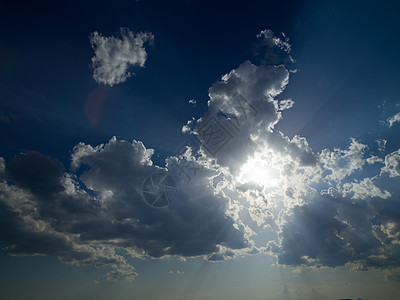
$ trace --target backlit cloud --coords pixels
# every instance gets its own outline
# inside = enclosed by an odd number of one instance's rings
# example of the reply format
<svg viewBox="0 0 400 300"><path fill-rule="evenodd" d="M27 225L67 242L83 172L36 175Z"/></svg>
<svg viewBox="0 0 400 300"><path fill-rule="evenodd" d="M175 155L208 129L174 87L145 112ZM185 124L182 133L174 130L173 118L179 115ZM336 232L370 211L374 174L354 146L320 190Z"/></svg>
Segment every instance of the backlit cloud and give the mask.
<svg viewBox="0 0 400 300"><path fill-rule="evenodd" d="M347 147L314 151L306 138L298 135L290 136L276 129L276 125L293 105L293 99L279 99L292 74L286 65L293 62L290 45L285 35L278 37L270 30L260 32L255 52L263 58L259 64L247 60L228 72L210 87L207 111L202 117L190 119L182 130L183 135L195 140L159 165L153 162L154 151L139 141L128 142L114 137L104 144L93 146L81 142L72 149L71 166L65 166L55 159L34 151L17 154L10 162L0 158L0 239L10 255L54 255L67 264L108 266L107 279L133 279L137 273L126 257L157 258L176 256L183 259L197 257L213 262L264 252L274 255L280 264L297 267L353 265L360 269L377 268L389 270L400 266L400 212L398 203L400 170L400 149L381 157L386 140L379 140L379 155L371 153L368 145L354 138L350 139ZM130 75L127 68L131 65L145 66L146 54L143 44L154 39L150 33L135 34L124 28L119 39L93 33L91 39L96 55L93 59L94 77L99 83L111 85L125 81ZM168 206L155 208L144 201L144 184L151 174L169 174L175 183L174 200ZM362 171L368 167L372 170L367 177Z"/></svg>

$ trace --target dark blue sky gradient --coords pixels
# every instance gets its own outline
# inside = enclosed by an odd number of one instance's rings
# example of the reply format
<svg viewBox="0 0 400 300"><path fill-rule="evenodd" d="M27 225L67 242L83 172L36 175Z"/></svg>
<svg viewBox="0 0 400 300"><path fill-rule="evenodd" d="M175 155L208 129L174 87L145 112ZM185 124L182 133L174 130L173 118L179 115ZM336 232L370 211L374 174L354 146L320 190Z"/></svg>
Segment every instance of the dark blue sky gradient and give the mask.
<svg viewBox="0 0 400 300"><path fill-rule="evenodd" d="M285 32L291 39L292 55L298 62L293 66L300 71L292 76L288 88L281 97L291 97L296 103L278 127L289 135L298 134L305 136L317 150L347 143L350 136L365 138L362 134L376 128L379 117L376 107L386 101L393 104L399 98L398 75L399 60L397 56L399 45L395 38L399 31L395 5L384 3L339 3L321 4L317 1L287 1L272 3L261 1L244 2L218 1L139 1L122 1L117 4L100 2L79 4L69 2L40 4L29 3L8 4L1 17L1 86L1 110L17 115L18 122L2 126L3 139L0 148L7 159L14 153L33 148L61 159L66 163L71 148L81 140L95 145L115 135L129 140L135 138L156 149L164 156L172 152L181 139L180 128L192 116L200 116L204 113L208 88L223 75L246 59L254 61L251 44L256 41L256 34L267 27L276 32ZM155 44L149 51L145 69L133 68L137 76L118 86L108 89L97 126L91 126L84 113L87 95L98 87L92 78L88 66L93 55L88 39L90 32L98 31L107 36L116 34L120 26L136 31L151 31L155 36ZM193 98L199 102L195 109L186 102Z"/></svg>

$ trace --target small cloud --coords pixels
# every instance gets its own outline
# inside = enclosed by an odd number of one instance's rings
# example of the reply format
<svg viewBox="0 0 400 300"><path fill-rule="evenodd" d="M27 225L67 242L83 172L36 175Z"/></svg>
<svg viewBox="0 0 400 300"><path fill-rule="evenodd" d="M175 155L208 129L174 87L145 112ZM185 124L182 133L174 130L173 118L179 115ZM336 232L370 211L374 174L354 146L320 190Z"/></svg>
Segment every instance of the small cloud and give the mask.
<svg viewBox="0 0 400 300"><path fill-rule="evenodd" d="M368 164L372 164L370 165L380 162L382 162L385 161L381 158L377 156L372 155L366 160Z"/></svg>
<svg viewBox="0 0 400 300"><path fill-rule="evenodd" d="M194 99L190 99L189 102L189 104L191 104L195 107L197 103L198 102Z"/></svg>
<svg viewBox="0 0 400 300"><path fill-rule="evenodd" d="M289 43L289 39L283 32L279 35L275 35L271 30L267 29L262 31L257 35L258 41L253 47L253 51L255 56L261 58L261 63L268 65L277 65L289 63L293 63L294 59L290 55L291 50L291 46Z"/></svg>
<svg viewBox="0 0 400 300"><path fill-rule="evenodd" d="M287 100L281 100L279 103L279 110L284 110L289 109L293 106L295 102L293 100L289 99Z"/></svg>
<svg viewBox="0 0 400 300"><path fill-rule="evenodd" d="M400 149L398 149L398 150L385 156L385 165L381 170L381 174L386 173L388 173L391 178L400 176Z"/></svg>
<svg viewBox="0 0 400 300"><path fill-rule="evenodd" d="M320 160L326 170L328 170L332 173L325 177L327 181L340 181L351 175L356 171L361 171L365 162L363 157L366 149L367 149L367 145L365 145L352 138L350 143L349 148L344 150L336 148L332 151L328 149L324 149L321 153Z"/></svg>
<svg viewBox="0 0 400 300"><path fill-rule="evenodd" d="M400 112L397 113L391 117L387 119L388 125L389 123L389 128L393 126L395 123L400 122Z"/></svg>
<svg viewBox="0 0 400 300"><path fill-rule="evenodd" d="M128 72L129 67L134 66L144 67L145 62L147 58L147 54L143 45L147 42L152 42L154 38L153 34L148 32L134 33L126 28L120 28L120 32L121 38L117 38L113 36L109 37L102 36L101 34L96 31L91 34L89 39L96 56L92 57L92 67L94 71L93 76L97 83L111 86L127 81L125 80L135 73Z"/></svg>
<svg viewBox="0 0 400 300"><path fill-rule="evenodd" d="M187 121L187 125L186 123L182 128L182 133L190 133L192 130L195 123L195 119L193 116L192 119Z"/></svg>
<svg viewBox="0 0 400 300"><path fill-rule="evenodd" d="M378 150L381 152L383 152L385 149L387 142L387 140L383 139L380 139L376 140L378 146Z"/></svg>
<svg viewBox="0 0 400 300"><path fill-rule="evenodd" d="M184 273L184 271L177 270L175 271L171 270L167 273L170 275L176 274L177 275L183 275Z"/></svg>

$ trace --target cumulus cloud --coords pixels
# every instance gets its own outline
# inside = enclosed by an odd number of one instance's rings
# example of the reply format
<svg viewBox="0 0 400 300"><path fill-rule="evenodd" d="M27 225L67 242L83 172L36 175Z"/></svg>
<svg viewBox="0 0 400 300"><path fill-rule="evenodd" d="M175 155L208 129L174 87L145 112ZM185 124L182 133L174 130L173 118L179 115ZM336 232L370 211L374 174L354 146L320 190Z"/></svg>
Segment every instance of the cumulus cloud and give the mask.
<svg viewBox="0 0 400 300"><path fill-rule="evenodd" d="M378 197L382 199L386 199L392 196L390 192L386 190L382 190L374 184L374 179L366 177L361 181L356 180L353 182L343 184L343 194L345 197L348 196L353 199L366 199L371 198Z"/></svg>
<svg viewBox="0 0 400 300"><path fill-rule="evenodd" d="M391 268L398 267L400 263L398 259L399 249L396 241L399 230L398 224L388 217L384 216L382 206L384 202L377 197L375 202L351 201L347 198L340 197L331 192L322 195L317 199L309 204L295 208L291 217L287 219L286 223L282 228L281 241L279 245L271 243L271 250L277 254L280 263L295 266L326 266L333 267L354 264L360 269L369 268Z"/></svg>
<svg viewBox="0 0 400 300"><path fill-rule="evenodd" d="M281 264L296 266L326 266L333 267L353 264L362 269L375 268L391 268L398 265L398 226L395 218L397 211L393 201L396 196L393 186L382 184L384 175L390 178L399 176L397 151L383 158L367 154L370 147L352 137L347 149L324 149L319 153L314 153L305 138L296 136L291 139L281 132L275 130L275 126L282 117L282 111L293 106L293 100L279 101L275 99L286 87L290 72L286 68L286 64L293 61L289 54L290 46L285 39L277 38L269 31L264 31L258 36L263 39L262 45L268 48L260 66L247 61L223 76L209 89L208 114L197 120L191 121L185 132L194 134L200 141L204 155L214 159L219 167L229 171L223 174L229 183L220 189L237 205L239 219L243 221L247 229L246 233L251 237L268 228L275 230L276 236L272 241L266 241L271 252L275 254ZM373 177L363 177L361 172L366 164L374 164L379 162L385 164L380 173ZM207 260L214 261L228 259L224 250L209 256ZM214 148L209 144L210 136L221 142ZM249 174L243 174L243 168L251 161ZM392 208L392 214L385 217L386 205ZM324 193L320 186L336 186ZM226 133L218 137L212 136L214 132ZM380 141L380 149L387 142ZM260 180L257 176L265 178Z"/></svg>
<svg viewBox="0 0 400 300"><path fill-rule="evenodd" d="M384 173L388 173L390 177L395 177L400 176L400 149L396 151L385 156L385 160L384 161L385 165L382 169L381 172Z"/></svg>
<svg viewBox="0 0 400 300"><path fill-rule="evenodd" d="M237 68L226 74L209 89L208 115L197 120L196 126L193 133L198 136L203 148L210 156L215 156L221 165L229 165L232 172L236 172L238 167L243 164L247 157L253 153L257 145L251 135L258 135L262 132L270 131L281 117L278 101L273 98L282 92L288 82L289 73L284 66L256 66L247 60ZM221 146L226 143L226 148Z"/></svg>
<svg viewBox="0 0 400 300"><path fill-rule="evenodd" d="M280 236L278 242L273 241L269 243L269 250L277 256L279 263L292 266L325 266L332 267L350 265L359 270L367 270L371 268L394 270L400 266L399 253L400 227L398 222L400 214L397 198L400 191L398 187L399 181L395 168L398 150L384 157L386 164L382 169L381 173L371 178L367 177L360 180L355 179L338 185L338 189L331 188L327 191L323 191L309 202L295 206L282 224ZM341 181L344 176L338 176L336 180ZM359 145L353 149L363 147Z"/></svg>
<svg viewBox="0 0 400 300"><path fill-rule="evenodd" d="M240 219L240 195L231 184L232 175L224 169L234 161L232 172L238 172L240 165L254 150L251 146L257 143L250 137L270 130L280 120L279 102L273 98L282 92L288 81L289 73L284 66L266 65L258 66L247 61L225 75L210 88L209 112L218 118L222 125L237 131L234 141L225 156L218 153L218 163L203 142L201 148L193 151L189 147L186 152L167 158L165 167L154 165L151 159L154 150L148 149L139 141L127 142L113 138L107 143L93 147L82 142L73 149L69 171L58 161L36 152L21 153L5 165L5 179L2 183L2 204L8 213L3 226L15 223L18 233L2 236L2 241L8 245L9 254L34 255L56 255L63 261L80 265L92 262L97 265L106 265L113 268L106 277L135 277L135 271L117 251L125 251L126 255L160 258L167 256L192 257L204 255L209 261L230 258L239 253L249 252L255 249L249 239L253 231ZM93 59L94 77L98 82L111 85L124 81L130 75L127 71L129 65L144 65L147 56L142 44L153 39L152 34L135 34L123 28L120 39L113 37L104 37L96 32L90 36L96 55ZM141 191L144 180L152 173L168 171L175 178L178 189L174 202L166 208L156 210L145 203ZM202 139L200 128L208 121L201 117L188 131ZM196 180L188 182L181 169L189 165L196 169ZM36 239L18 238L34 233L27 228L37 228ZM252 208L246 213L254 219L263 215ZM50 245L44 241L50 236L58 237L57 243Z"/></svg>
<svg viewBox="0 0 400 300"><path fill-rule="evenodd" d="M178 183L180 187L176 200L168 207L163 209L155 209L146 204L142 197L141 189L144 179L150 174L166 171L162 168L152 164L151 157L154 150L148 149L139 141L127 142L113 138L107 143L94 147L81 143L73 149L71 164L71 172L66 172L60 162L37 152L21 153L5 165L5 181L1 182L0 194L1 216L1 241L7 245L6 251L13 255L57 255L61 261L78 265L89 265L106 266L112 269L105 277L111 281L118 278L133 279L136 275L134 269L118 251L124 251L127 256L159 258L165 256L192 257L212 254L219 251L220 245L229 249L242 249L248 245L240 226L227 213L229 200L221 194L217 194L207 181L215 172L205 163L198 165L199 169L198 180L191 185Z"/></svg>
<svg viewBox="0 0 400 300"><path fill-rule="evenodd" d="M367 146L359 142L353 138L350 144L348 149L344 150L337 148L332 151L328 149L325 149L321 152L320 159L325 169L331 172L326 176L326 180L331 181L340 181L353 173L358 170L361 170L364 165L366 161L363 157Z"/></svg>
<svg viewBox="0 0 400 300"><path fill-rule="evenodd" d="M258 44L254 48L256 56L261 57L261 65L247 60L224 75L209 88L208 112L200 118L191 118L181 131L195 137L197 144L184 147L175 155L167 158L165 167L174 178L180 190L175 201L168 208L168 214L161 211L148 213L148 205L132 200L139 196L140 179L148 173L164 169L151 163L152 152L139 142L129 143L114 140L94 148L80 143L74 150L72 165L77 171L82 164L90 167L79 178L87 188L93 190L119 225L118 230L109 225L109 235L119 240L112 245L127 247L135 246L135 252L155 257L174 255L185 257L203 255L207 261L214 262L233 258L237 256L268 251L277 257L279 263L296 267L352 265L363 270L370 268L390 269L399 267L400 212L397 206L400 150L382 157L371 154L367 145L352 137L347 148L324 149L315 154L305 138L297 135L290 138L274 128L285 112L293 106L294 100L277 100L288 84L290 73L286 66L294 61L290 54L290 44L283 34L279 37L268 30L260 32ZM378 163L384 164L375 176L363 177L362 171L365 166L376 167ZM89 231L80 235L88 241L104 240L103 233ZM140 234L129 226L129 234L124 237L121 222L142 230ZM386 141L382 139L378 141L379 151L383 151ZM268 241L259 237L269 236ZM134 164L129 160L137 157ZM204 229L204 220L209 220Z"/></svg>
<svg viewBox="0 0 400 300"><path fill-rule="evenodd" d="M276 256L280 264L295 266L340 266L351 264L361 269L399 267L400 212L398 202L400 170L400 149L383 157L371 155L367 145L353 138L346 149L334 148L314 152L306 138L296 135L291 138L274 128L295 101L277 99L289 82L290 45L285 35L277 37L269 30L260 32L255 54L262 57L260 65L247 60L221 77L209 90L208 111L200 118L191 118L181 131L194 139L165 160L165 165L155 165L152 160L153 151L139 141L128 142L114 137L104 144L93 146L83 143L76 144L71 155L71 165L66 167L55 159L33 151L19 154L7 163L0 157L0 240L7 245L6 251L12 255L54 255L67 264L104 266L110 269L106 276L107 280L132 279L137 275L133 266L128 263L126 257L149 257L159 259L173 255L182 259L202 256L206 261L214 262L267 251ZM93 34L91 38L96 50L94 61L99 83L112 85L123 81L130 75L127 70L130 65L144 66L146 53L142 43L152 40L152 34L135 34L123 29L120 39ZM144 201L143 185L148 176L156 173L169 174L177 187L174 201L168 206L155 209ZM363 177L363 167L377 169L375 176ZM387 141L382 139L378 145L382 150Z"/></svg>
<svg viewBox="0 0 400 300"><path fill-rule="evenodd" d="M154 39L153 34L148 32L134 33L126 28L120 28L120 38L112 36L107 38L96 31L90 35L89 39L96 56L92 57L93 78L100 84L103 84L111 86L121 83L134 74L134 73L128 71L131 66L137 66L144 67L147 57L147 53L144 47L144 43L151 43Z"/></svg>

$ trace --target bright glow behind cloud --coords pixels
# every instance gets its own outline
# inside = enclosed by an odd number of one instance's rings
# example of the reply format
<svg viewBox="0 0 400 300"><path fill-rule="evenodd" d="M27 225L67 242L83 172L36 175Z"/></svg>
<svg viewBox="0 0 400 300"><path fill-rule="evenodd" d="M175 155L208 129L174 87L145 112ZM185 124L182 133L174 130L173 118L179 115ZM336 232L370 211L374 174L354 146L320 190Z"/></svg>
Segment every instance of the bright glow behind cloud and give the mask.
<svg viewBox="0 0 400 300"><path fill-rule="evenodd" d="M259 184L263 186L273 187L278 183L279 179L279 172L273 167L273 163L258 157L250 158L246 163L242 165L239 176L239 180L246 182L253 182Z"/></svg>
<svg viewBox="0 0 400 300"><path fill-rule="evenodd" d="M280 39L267 29L259 35L260 46L254 50L267 52L259 66L247 60L226 74L209 88L208 113L198 119L193 118L185 126L183 132L197 137L200 142L198 147L186 147L183 152L167 158L165 167L155 165L152 160L153 151L139 141L128 142L114 137L106 143L93 147L81 142L72 150L71 167L68 171L56 160L37 152L23 152L7 163L0 159L0 240L7 245L7 253L14 255L54 255L64 262L85 265L107 266L113 270L106 277L112 279L133 279L137 274L124 256L159 258L174 256L182 258L203 257L211 262L264 251L276 256L279 263L294 266L328 266L333 267L350 264L368 268L392 269L400 266L400 231L398 198L399 192L399 150L382 157L375 156L372 160L367 146L355 139L351 139L346 149L325 149L318 153L314 152L305 138L296 135L292 139L274 128L294 101L277 99L289 82L288 64L293 63L287 38L283 34ZM152 34L134 34L129 31L121 31L122 39L103 37L97 33L92 34L92 43L96 49L94 58L95 78L98 82L111 85L124 81L129 75L128 65L145 65L146 53L142 43L152 40ZM166 208L154 209L143 202L141 190L144 179L151 174L167 170L174 177L179 188L176 200ZM363 178L361 172L366 165L373 164L379 169L375 176ZM268 231L268 240L258 238ZM226 134L216 138L213 134L217 132Z"/></svg>

